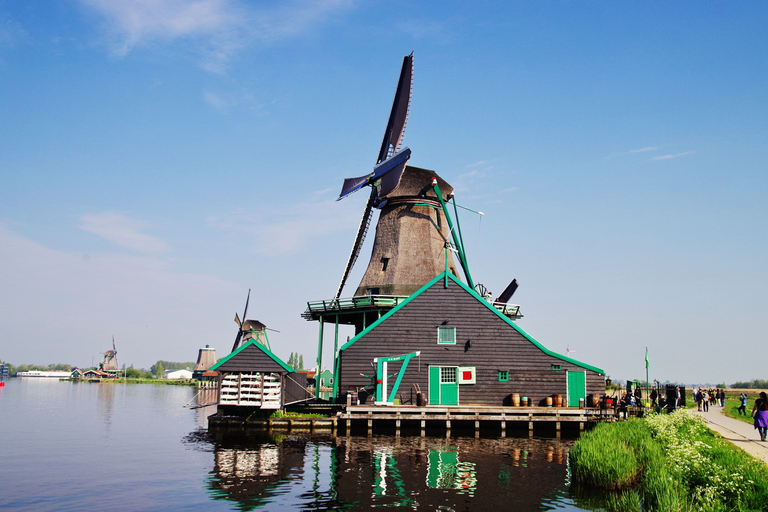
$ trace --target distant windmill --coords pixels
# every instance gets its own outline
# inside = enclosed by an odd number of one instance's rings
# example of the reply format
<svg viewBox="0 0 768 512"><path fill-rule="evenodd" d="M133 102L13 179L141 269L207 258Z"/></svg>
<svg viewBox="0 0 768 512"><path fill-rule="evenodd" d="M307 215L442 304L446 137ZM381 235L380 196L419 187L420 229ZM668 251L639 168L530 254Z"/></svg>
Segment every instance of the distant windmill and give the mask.
<svg viewBox="0 0 768 512"><path fill-rule="evenodd" d="M257 320L247 320L246 318L251 290L249 289L247 298L243 314L243 320L240 319L236 312L234 321L238 326L238 330L232 350L233 352L239 347L241 343L255 338L257 341L271 350L266 333L267 329L265 325Z"/></svg>
<svg viewBox="0 0 768 512"><path fill-rule="evenodd" d="M566 356L569 357L571 353L576 352L576 351L569 348L569 345L567 345L566 352Z"/></svg>
<svg viewBox="0 0 768 512"><path fill-rule="evenodd" d="M117 352L115 344L114 335L113 338L113 350L107 350L103 355L102 361L99 364L99 370L106 372L118 372L119 370L118 362L117 357Z"/></svg>
<svg viewBox="0 0 768 512"><path fill-rule="evenodd" d="M447 267L454 275L458 275L450 251L445 259L445 242L452 237L433 184L438 184L444 202L452 195L452 187L432 171L406 166L411 154L410 148L400 149L409 113L413 70L413 54L404 57L393 104L384 136L373 172L366 175L345 180L338 200L366 186L371 189L344 273L335 296L338 300L361 249L370 224L373 208L381 209L379 218L370 263L354 295L410 295Z"/></svg>

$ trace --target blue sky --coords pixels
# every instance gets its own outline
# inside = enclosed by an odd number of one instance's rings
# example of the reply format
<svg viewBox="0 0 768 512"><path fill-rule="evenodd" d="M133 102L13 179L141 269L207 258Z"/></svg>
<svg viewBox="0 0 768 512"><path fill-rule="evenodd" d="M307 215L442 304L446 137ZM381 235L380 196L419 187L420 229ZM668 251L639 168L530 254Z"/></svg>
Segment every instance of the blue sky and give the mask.
<svg viewBox="0 0 768 512"><path fill-rule="evenodd" d="M334 296L366 198L361 193L335 203L343 178L368 173L375 162L404 54L415 52L414 91L404 143L412 149L411 165L433 169L456 188L457 201L486 215L463 214L461 222L473 278L498 294L514 276L521 285L514 298L526 316L517 323L545 346L603 369L614 379L645 378L644 347L650 348L651 378L693 383L765 378L763 357L768 314L766 257L768 102L768 6L763 2L430 2L158 0L64 0L57 2L0 0L0 358L15 363L88 365L116 339L120 362L147 368L157 360L192 360L206 343L224 356L230 349L248 289L253 289L249 314L274 330L269 339L278 356L300 351L308 362L316 356L317 325L300 319L307 302ZM354 291L370 254L370 236L346 290Z"/></svg>

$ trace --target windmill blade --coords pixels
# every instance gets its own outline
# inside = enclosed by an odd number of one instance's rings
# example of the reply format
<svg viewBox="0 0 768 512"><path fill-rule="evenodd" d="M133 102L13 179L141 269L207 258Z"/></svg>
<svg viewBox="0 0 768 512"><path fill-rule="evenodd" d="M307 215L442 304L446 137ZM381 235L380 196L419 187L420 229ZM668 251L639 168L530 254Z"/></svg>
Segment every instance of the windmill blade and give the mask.
<svg viewBox="0 0 768 512"><path fill-rule="evenodd" d="M341 294L350 272L355 263L361 249L371 221L375 193L373 190L367 202L356 236L344 273L333 301L337 301Z"/></svg>
<svg viewBox="0 0 768 512"><path fill-rule="evenodd" d="M413 69L413 52L409 55L404 57L399 80L394 99L392 108L378 158L377 163L384 161L390 153L397 151L403 137L408 117L411 96Z"/></svg>
<svg viewBox="0 0 768 512"><path fill-rule="evenodd" d="M235 341L233 345L232 352L234 352L238 347L243 335L242 323L238 323L238 332L236 336ZM249 289L244 309L243 318L242 322L245 322L247 318L246 319L247 312L251 291L251 289ZM237 313L235 317L237 323Z"/></svg>
<svg viewBox="0 0 768 512"><path fill-rule="evenodd" d="M345 179L339 196L336 201L338 201L344 198L368 184L368 180L371 176L371 173L367 175L355 178L351 178Z"/></svg>
<svg viewBox="0 0 768 512"><path fill-rule="evenodd" d="M367 185L373 183L380 178L387 179L390 184L384 193L379 192L378 196L384 196L393 190L397 185L407 162L408 162L412 151L406 147L375 166L372 173L364 176L345 179L339 196L336 201L338 201ZM388 177L391 175L395 177Z"/></svg>
<svg viewBox="0 0 768 512"><path fill-rule="evenodd" d="M407 147L408 153L405 159L395 164L395 166L390 168L382 175L379 183L376 187L377 197L376 206L381 208L381 200L387 196L397 188L404 171L410 155L410 152ZM398 155L396 155L391 158L394 158Z"/></svg>
<svg viewBox="0 0 768 512"><path fill-rule="evenodd" d="M509 285L505 289L502 293L496 301L502 303L507 303L512 296L515 292L518 287L516 279L513 279Z"/></svg>
<svg viewBox="0 0 768 512"><path fill-rule="evenodd" d="M248 308L251 291L251 289L249 289L246 302L245 305L242 320L244 323L247 319L247 310Z"/></svg>

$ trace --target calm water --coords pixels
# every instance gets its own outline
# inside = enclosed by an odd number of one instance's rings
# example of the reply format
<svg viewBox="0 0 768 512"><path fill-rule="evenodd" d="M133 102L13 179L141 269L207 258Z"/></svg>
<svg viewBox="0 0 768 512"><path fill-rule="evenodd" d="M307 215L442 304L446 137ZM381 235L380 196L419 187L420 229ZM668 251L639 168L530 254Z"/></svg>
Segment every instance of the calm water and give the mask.
<svg viewBox="0 0 768 512"><path fill-rule="evenodd" d="M569 495L567 452L573 441L519 438L493 439L417 437L332 437L208 435L206 427L211 408L190 409L183 406L193 401L196 389L189 387L85 383L77 384L45 379L10 379L0 390L0 510L78 510L108 507L120 510L363 510L377 506L395 510L485 511L490 510L582 510Z"/></svg>

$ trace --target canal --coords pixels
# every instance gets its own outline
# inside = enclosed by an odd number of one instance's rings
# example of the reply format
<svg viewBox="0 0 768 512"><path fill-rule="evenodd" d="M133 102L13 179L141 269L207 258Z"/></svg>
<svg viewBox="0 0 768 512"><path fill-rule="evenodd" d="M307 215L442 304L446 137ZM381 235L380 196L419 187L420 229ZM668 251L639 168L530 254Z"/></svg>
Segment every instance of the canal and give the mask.
<svg viewBox="0 0 768 512"><path fill-rule="evenodd" d="M567 453L575 439L548 437L529 437L526 431L501 439L466 437L286 435L263 435L207 432L208 408L193 409L195 389L190 387L66 382L46 379L10 379L0 391L0 510L77 510L106 507L128 510L360 510L378 507L394 510L486 511L502 507L506 510L586 510L570 491Z"/></svg>

